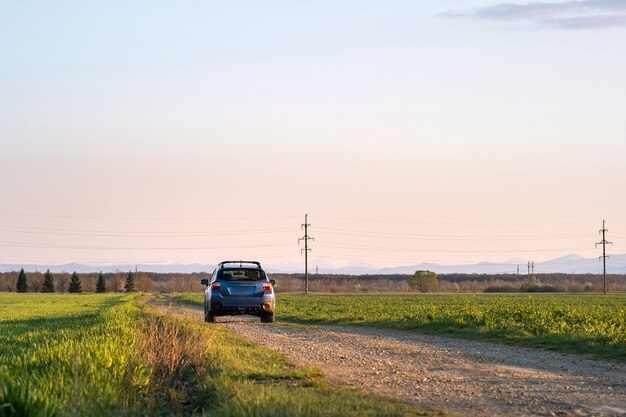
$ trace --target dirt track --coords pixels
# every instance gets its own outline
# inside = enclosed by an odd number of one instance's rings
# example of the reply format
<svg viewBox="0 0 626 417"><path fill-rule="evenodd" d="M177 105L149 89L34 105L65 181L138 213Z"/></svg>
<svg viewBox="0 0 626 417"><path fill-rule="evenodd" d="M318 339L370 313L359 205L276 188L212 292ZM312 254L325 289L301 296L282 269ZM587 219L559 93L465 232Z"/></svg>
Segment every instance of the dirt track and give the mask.
<svg viewBox="0 0 626 417"><path fill-rule="evenodd" d="M324 371L328 380L413 403L425 409L444 410L456 416L626 416L626 365L592 360L581 357L537 350L393 331L355 327L319 326L300 326L281 323L273 324L262 324L256 319L236 318L218 318L218 322L245 338L283 353L295 364L316 366ZM202 312L197 309L170 306L164 310L173 313L187 315L202 320Z"/></svg>

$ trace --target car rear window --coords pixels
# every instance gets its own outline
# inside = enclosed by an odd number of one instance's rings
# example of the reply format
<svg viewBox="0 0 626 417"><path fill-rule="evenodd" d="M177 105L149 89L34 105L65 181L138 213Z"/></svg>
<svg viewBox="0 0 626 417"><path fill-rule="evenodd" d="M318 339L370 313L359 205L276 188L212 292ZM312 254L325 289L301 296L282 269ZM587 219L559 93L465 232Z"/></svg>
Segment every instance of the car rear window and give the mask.
<svg viewBox="0 0 626 417"><path fill-rule="evenodd" d="M217 279L224 281L254 281L265 280L266 278L264 271L257 269L251 269L243 268L233 269L229 268L218 271Z"/></svg>

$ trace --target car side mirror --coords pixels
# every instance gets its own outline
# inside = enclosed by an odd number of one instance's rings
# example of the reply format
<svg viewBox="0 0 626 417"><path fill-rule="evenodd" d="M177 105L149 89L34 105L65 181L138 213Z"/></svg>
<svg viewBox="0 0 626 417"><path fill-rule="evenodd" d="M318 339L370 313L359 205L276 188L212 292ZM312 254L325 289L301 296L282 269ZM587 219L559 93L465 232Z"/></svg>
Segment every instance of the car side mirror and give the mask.
<svg viewBox="0 0 626 417"><path fill-rule="evenodd" d="M200 281L202 285L208 286L209 284L208 279L201 279L201 281Z"/></svg>
<svg viewBox="0 0 626 417"><path fill-rule="evenodd" d="M273 279L268 280L270 281L270 282L273 286L276 285L276 281Z"/></svg>

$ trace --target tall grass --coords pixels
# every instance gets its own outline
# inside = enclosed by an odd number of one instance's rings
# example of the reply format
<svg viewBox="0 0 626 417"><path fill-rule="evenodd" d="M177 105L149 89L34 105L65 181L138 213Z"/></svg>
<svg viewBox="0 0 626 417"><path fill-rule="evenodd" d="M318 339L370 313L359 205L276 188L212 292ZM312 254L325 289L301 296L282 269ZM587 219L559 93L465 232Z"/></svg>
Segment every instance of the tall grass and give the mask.
<svg viewBox="0 0 626 417"><path fill-rule="evenodd" d="M0 299L0 352L0 377L1 385L0 402L7 406L3 409L4 415L110 415L132 408L140 397L141 390L148 382L148 373L146 367L136 352L135 322L139 309L129 302L129 296L105 296L45 295L25 295L1 294Z"/></svg>
<svg viewBox="0 0 626 417"><path fill-rule="evenodd" d="M140 320L139 343L138 347L139 353L149 366L150 372L150 383L145 389L148 415L169 415L173 413L182 413L186 414L209 407L211 394L203 390L200 382L207 370L205 355L212 342L212 335L209 329L195 329L193 324L176 317L160 315L153 308L145 307Z"/></svg>
<svg viewBox="0 0 626 417"><path fill-rule="evenodd" d="M192 396L194 381L203 370L205 352L208 341L199 332L190 332L175 318L161 316L134 303L136 296L121 295L28 295L0 294L0 347L0 416L4 416L165 415L189 410L190 397L203 397L197 393Z"/></svg>

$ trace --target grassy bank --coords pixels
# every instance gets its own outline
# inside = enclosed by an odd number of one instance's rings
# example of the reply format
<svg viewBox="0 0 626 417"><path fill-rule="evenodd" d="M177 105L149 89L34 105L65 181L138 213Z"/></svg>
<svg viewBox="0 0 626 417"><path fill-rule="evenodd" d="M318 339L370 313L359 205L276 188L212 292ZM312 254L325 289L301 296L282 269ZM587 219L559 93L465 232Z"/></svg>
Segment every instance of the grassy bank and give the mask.
<svg viewBox="0 0 626 417"><path fill-rule="evenodd" d="M366 326L404 330L549 349L569 353L590 354L598 358L626 361L626 295L571 295L559 294L551 295L489 294L469 295L465 294L407 295L308 295L280 294L277 303L277 320L297 323ZM182 295L181 300L197 305L202 305L202 294Z"/></svg>
<svg viewBox="0 0 626 417"><path fill-rule="evenodd" d="M169 415L242 416L392 416L425 415L411 406L347 389L327 386L317 369L291 366L281 355L248 342L219 326L212 326L184 318L160 315L153 307L137 305L135 296L108 295L0 294L0 344L3 348L0 355L0 416L72 416L93 415L106 416Z"/></svg>

